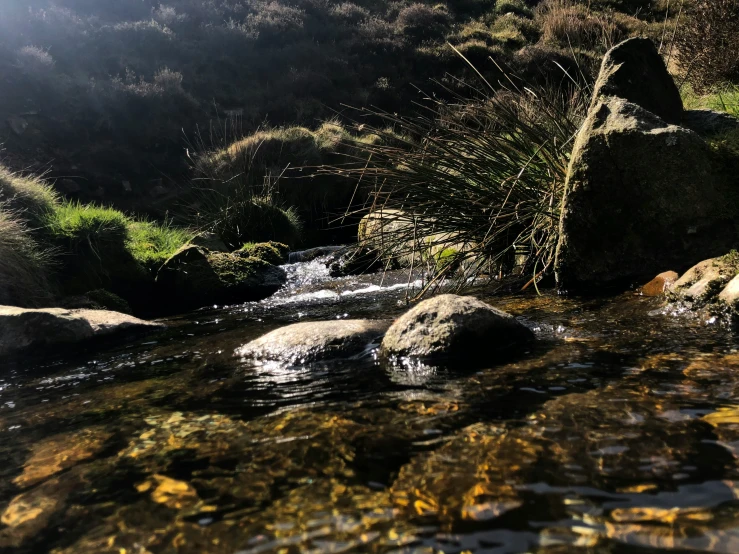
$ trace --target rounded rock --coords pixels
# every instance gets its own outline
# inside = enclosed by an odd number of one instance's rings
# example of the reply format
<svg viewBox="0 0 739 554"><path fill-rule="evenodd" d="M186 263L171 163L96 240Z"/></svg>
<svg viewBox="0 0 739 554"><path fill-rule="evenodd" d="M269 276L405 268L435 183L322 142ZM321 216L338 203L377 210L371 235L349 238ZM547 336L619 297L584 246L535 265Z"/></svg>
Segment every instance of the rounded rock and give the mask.
<svg viewBox="0 0 739 554"><path fill-rule="evenodd" d="M447 294L425 300L396 320L387 332L381 346L381 352L387 357L408 357L428 361L491 361L531 342L535 335L511 315L474 298Z"/></svg>
<svg viewBox="0 0 739 554"><path fill-rule="evenodd" d="M379 341L390 325L390 321L380 320L337 320L331 321L303 322L276 329L235 350L237 355L244 357L293 363L308 363L330 359L347 358L361 354L374 342Z"/></svg>

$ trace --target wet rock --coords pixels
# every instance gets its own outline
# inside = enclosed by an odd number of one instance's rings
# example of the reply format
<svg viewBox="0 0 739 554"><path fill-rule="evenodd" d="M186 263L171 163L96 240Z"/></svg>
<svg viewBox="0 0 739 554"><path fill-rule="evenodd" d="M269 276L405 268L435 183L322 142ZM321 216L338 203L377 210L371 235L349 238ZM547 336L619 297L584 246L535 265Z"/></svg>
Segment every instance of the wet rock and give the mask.
<svg viewBox="0 0 739 554"><path fill-rule="evenodd" d="M358 275L374 273L382 270L385 266L381 256L380 252L367 247L360 247L349 251L340 256L329 264L329 272L331 277L339 277L353 275ZM393 264L392 269L397 268Z"/></svg>
<svg viewBox="0 0 739 554"><path fill-rule="evenodd" d="M300 251L289 252L288 263L294 263L309 262L321 257L332 255L344 249L344 246L326 246L322 247L318 247Z"/></svg>
<svg viewBox="0 0 739 554"><path fill-rule="evenodd" d="M603 60L594 89L591 110L606 96L618 97L643 108L667 122L679 124L683 115L683 104L679 91L667 69L653 42L645 38L632 38L617 45L607 52Z"/></svg>
<svg viewBox="0 0 739 554"><path fill-rule="evenodd" d="M534 339L533 333L512 316L475 298L452 295L441 295L422 302L395 321L386 334L380 348L384 355L394 357L411 357L423 360L478 361L494 361L495 357L525 346Z"/></svg>
<svg viewBox="0 0 739 554"><path fill-rule="evenodd" d="M695 265L678 279L669 289L670 295L674 298L702 304L714 301L719 295L729 281L733 279L739 268L736 259L730 255L703 261Z"/></svg>
<svg viewBox="0 0 739 554"><path fill-rule="evenodd" d="M648 279L666 267L686 267L710 256L722 255L739 242L739 234L733 222L737 215L730 184L716 166L711 148L693 131L669 124L637 105L620 98L604 97L594 105L581 129L574 147L566 183L566 197L560 223L560 239L555 267L559 286L569 292L608 287L625 287L636 281Z"/></svg>
<svg viewBox="0 0 739 554"><path fill-rule="evenodd" d="M739 128L739 119L727 113L710 110L686 110L683 115L681 125L696 132L697 134L708 136L728 132Z"/></svg>
<svg viewBox="0 0 739 554"><path fill-rule="evenodd" d="M718 301L730 308L735 313L739 313L739 274L730 281L727 284L718 296Z"/></svg>
<svg viewBox="0 0 739 554"><path fill-rule="evenodd" d="M157 276L157 285L173 308L186 309L220 303L231 303L258 300L268 297L278 290L286 280L286 275L283 270L265 261L252 257L245 257L223 252L211 252L203 248L191 244L181 247L160 269Z"/></svg>
<svg viewBox="0 0 739 554"><path fill-rule="evenodd" d="M640 291L642 295L652 297L662 296L665 292L667 288L673 284L678 279L679 275L673 271L668 271L659 274L648 283L641 287Z"/></svg>
<svg viewBox="0 0 739 554"><path fill-rule="evenodd" d="M121 313L103 310L72 310L60 308L29 309L7 306L0 306L0 356L33 347L44 347L54 345L76 343L90 339L134 332L149 331L165 327L161 324L146 321Z"/></svg>
<svg viewBox="0 0 739 554"><path fill-rule="evenodd" d="M236 350L236 354L243 357L298 363L306 363L335 358L347 358L363 353L369 345L381 338L390 325L390 321L374 320L337 320L333 321L306 322L295 324L280 328L261 337Z"/></svg>

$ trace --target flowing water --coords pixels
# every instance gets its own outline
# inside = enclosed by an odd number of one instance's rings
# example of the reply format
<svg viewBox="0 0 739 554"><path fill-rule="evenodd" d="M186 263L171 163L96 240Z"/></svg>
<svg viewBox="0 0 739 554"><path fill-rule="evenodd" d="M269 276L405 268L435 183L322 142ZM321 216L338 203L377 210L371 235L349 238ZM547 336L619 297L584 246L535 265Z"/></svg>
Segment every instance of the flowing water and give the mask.
<svg viewBox="0 0 739 554"><path fill-rule="evenodd" d="M594 552L739 552L739 343L729 328L662 311L660 301L629 294L610 299L580 300L547 295L487 298L490 302L520 317L540 336L536 346L508 364L486 367L385 366L373 357L301 367L254 363L234 357L235 348L273 328L293 322L331 318L390 318L405 310L407 274L329 280L319 261L289 265L290 286L264 302L201 310L169 321L169 330L131 342L0 362L0 553L228 553L367 552L451 553Z"/></svg>

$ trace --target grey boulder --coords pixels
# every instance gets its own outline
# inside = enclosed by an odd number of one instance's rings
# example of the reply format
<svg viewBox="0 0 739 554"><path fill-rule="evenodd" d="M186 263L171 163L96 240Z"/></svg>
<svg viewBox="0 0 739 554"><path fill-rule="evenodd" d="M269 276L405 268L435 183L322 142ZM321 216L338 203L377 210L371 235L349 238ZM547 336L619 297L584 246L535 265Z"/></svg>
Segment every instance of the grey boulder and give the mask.
<svg viewBox="0 0 739 554"><path fill-rule="evenodd" d="M348 358L364 353L372 343L378 342L390 325L390 321L378 320L333 320L329 321L303 322L279 328L260 337L237 349L235 354L242 357L285 362L293 364L308 363L339 358Z"/></svg>
<svg viewBox="0 0 739 554"><path fill-rule="evenodd" d="M381 345L382 355L392 358L414 358L423 361L489 361L494 362L498 358L530 343L534 338L532 331L508 314L474 298L448 294L434 297L420 303L395 321L385 335Z"/></svg>
<svg viewBox="0 0 739 554"><path fill-rule="evenodd" d="M593 91L591 110L605 95L622 98L645 109L667 122L679 124L683 115L683 104L679 91L667 69L653 42L645 38L631 38L617 45L607 52L603 60Z"/></svg>
<svg viewBox="0 0 739 554"><path fill-rule="evenodd" d="M122 313L104 310L92 310L88 309L72 310L60 308L30 309L8 306L0 306L0 355L5 355L31 348L41 348L54 345L79 343L90 339L135 332L150 331L163 328L163 324L145 321Z"/></svg>

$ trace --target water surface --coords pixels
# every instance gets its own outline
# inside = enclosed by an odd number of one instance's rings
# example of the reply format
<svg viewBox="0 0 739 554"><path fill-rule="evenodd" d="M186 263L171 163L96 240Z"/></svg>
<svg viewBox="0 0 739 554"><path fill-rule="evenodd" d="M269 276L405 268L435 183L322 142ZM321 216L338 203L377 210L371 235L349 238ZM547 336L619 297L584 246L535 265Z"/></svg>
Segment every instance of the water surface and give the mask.
<svg viewBox="0 0 739 554"><path fill-rule="evenodd" d="M489 302L522 318L540 336L536 346L509 363L488 367L385 366L374 358L296 367L255 363L234 357L234 349L267 331L292 322L332 318L390 318L405 310L407 274L329 280L318 262L290 265L290 286L265 302L206 309L168 321L170 329L132 342L0 362L0 553L203 553L402 552L414 553L739 552L739 344L730 329L662 311L660 301L631 294L596 301L529 295L486 298Z"/></svg>

